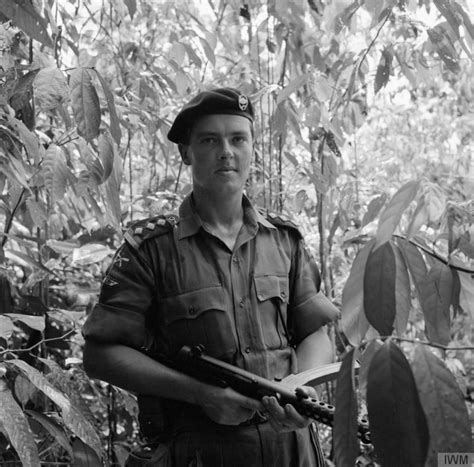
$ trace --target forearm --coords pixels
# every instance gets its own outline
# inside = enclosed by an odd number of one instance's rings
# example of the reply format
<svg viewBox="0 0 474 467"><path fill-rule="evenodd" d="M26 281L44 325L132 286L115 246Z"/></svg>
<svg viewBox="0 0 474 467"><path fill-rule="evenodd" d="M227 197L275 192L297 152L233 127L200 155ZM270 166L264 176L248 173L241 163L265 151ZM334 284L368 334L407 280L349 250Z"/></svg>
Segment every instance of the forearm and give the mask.
<svg viewBox="0 0 474 467"><path fill-rule="evenodd" d="M205 390L207 385L182 373L176 371L152 359L146 355L130 347L121 345L99 344L88 340L85 345L83 359L86 372L91 377L103 380L129 391L145 395L152 395L166 398L170 398L196 404L200 403L199 397Z"/></svg>
<svg viewBox="0 0 474 467"><path fill-rule="evenodd" d="M296 352L298 365L298 372L300 372L334 362L334 355L333 348L327 333L326 327L323 327L308 336L297 346Z"/></svg>
<svg viewBox="0 0 474 467"><path fill-rule="evenodd" d="M155 396L163 398L179 400L201 406L209 417L217 423L236 425L250 418L255 411L264 409L260 402L240 394L228 387L224 388L206 384L183 373L174 370L154 360L132 348L121 345L101 345L87 340L84 350L84 366L89 376L103 380L127 390L138 394Z"/></svg>

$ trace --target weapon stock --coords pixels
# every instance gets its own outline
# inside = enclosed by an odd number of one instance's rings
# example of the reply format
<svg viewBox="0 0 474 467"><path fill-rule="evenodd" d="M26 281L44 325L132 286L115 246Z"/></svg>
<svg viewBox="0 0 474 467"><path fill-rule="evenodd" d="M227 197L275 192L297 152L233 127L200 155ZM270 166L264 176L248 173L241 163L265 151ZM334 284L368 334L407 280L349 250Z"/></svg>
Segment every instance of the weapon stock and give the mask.
<svg viewBox="0 0 474 467"><path fill-rule="evenodd" d="M242 394L258 400L265 396L275 396L282 406L290 404L300 413L326 425L333 427L335 407L326 403L309 397L302 387L297 387L294 391L283 384L269 380L227 363L206 355L202 346L184 346L178 353L173 365L176 369L202 381L221 387L230 387ZM335 363L313 370L309 370L285 379L293 386L310 385L314 386L333 379L339 370L341 363ZM371 443L368 423L361 419L358 423L358 436L363 443Z"/></svg>

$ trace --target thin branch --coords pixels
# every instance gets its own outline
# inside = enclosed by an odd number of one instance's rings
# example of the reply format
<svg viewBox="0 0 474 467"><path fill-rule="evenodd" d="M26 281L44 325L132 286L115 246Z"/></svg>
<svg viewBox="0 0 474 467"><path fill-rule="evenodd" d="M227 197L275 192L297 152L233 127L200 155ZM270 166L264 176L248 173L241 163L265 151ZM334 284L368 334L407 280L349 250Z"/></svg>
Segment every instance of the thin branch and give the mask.
<svg viewBox="0 0 474 467"><path fill-rule="evenodd" d="M429 346L441 349L446 351L467 350L474 350L474 346L468 346L452 347L446 346L432 342L419 340L420 339L412 339L404 338L393 336L382 336L377 339L389 339L396 340L402 342L406 342L414 344L420 344Z"/></svg>
<svg viewBox="0 0 474 467"><path fill-rule="evenodd" d="M183 161L181 159L179 167L178 175L176 179L175 187L174 191L175 195L178 191L178 188L180 180L183 165Z"/></svg>
<svg viewBox="0 0 474 467"><path fill-rule="evenodd" d="M390 17L392 13L392 7L388 12L382 23L378 29L374 37L365 51L362 57L356 66L357 68L361 68L360 67L367 56L369 52L374 45L380 34L383 28ZM341 97L342 102L347 94L348 94L350 85L346 88L346 89ZM357 70L354 72L357 73Z"/></svg>
<svg viewBox="0 0 474 467"><path fill-rule="evenodd" d="M474 274L474 269L465 268L461 266L450 264L449 260L444 258L434 251L404 236L400 235L394 235L393 236L407 241L411 244L420 249L429 255L446 265L455 270L469 274Z"/></svg>
<svg viewBox="0 0 474 467"><path fill-rule="evenodd" d="M75 327L74 329L70 330L63 335L58 337L43 339L32 346L28 348L24 349L7 349L0 352L0 356L4 355L5 354L10 353L14 354L20 352L29 352L45 343L60 340L62 340L78 331Z"/></svg>
<svg viewBox="0 0 474 467"><path fill-rule="evenodd" d="M8 234L12 226L14 217L15 217L16 212L21 204L23 196L26 191L26 188L23 188L14 207L8 220L3 233L6 234L3 239L1 243L1 247L4 247L5 243L6 243L8 238Z"/></svg>

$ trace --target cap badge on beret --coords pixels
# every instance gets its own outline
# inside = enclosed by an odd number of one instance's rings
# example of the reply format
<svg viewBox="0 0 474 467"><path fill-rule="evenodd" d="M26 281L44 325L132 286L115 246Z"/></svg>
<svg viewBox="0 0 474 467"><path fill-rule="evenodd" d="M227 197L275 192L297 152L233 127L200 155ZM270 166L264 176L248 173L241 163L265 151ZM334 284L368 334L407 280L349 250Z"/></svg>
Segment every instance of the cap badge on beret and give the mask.
<svg viewBox="0 0 474 467"><path fill-rule="evenodd" d="M238 98L238 104L241 111L245 111L247 109L249 101L248 100L247 96L240 94Z"/></svg>

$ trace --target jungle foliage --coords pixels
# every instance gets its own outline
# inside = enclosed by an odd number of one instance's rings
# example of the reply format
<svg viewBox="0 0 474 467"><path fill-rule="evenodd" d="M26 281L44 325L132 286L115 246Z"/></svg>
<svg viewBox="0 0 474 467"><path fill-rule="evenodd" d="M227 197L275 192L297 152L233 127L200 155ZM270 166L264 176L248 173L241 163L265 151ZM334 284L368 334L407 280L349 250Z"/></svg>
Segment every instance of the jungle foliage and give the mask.
<svg viewBox="0 0 474 467"><path fill-rule="evenodd" d="M274 0L245 2L234 0L155 1L147 0L0 0L0 465L122 465L138 443L135 396L86 377L81 365L81 323L96 301L101 278L130 221L174 210L190 189L190 179L166 134L179 107L199 90L215 85L239 87L256 104L255 159L247 188L248 195L263 208L281 213L298 223L320 266L325 293L342 309L341 320L329 329L342 366L336 382L324 392L336 406L334 430L325 437L328 461L338 465L437 465L437 452L472 452L474 273L474 124L473 9L466 0ZM368 417L374 446L361 446L357 438L357 417Z"/></svg>

